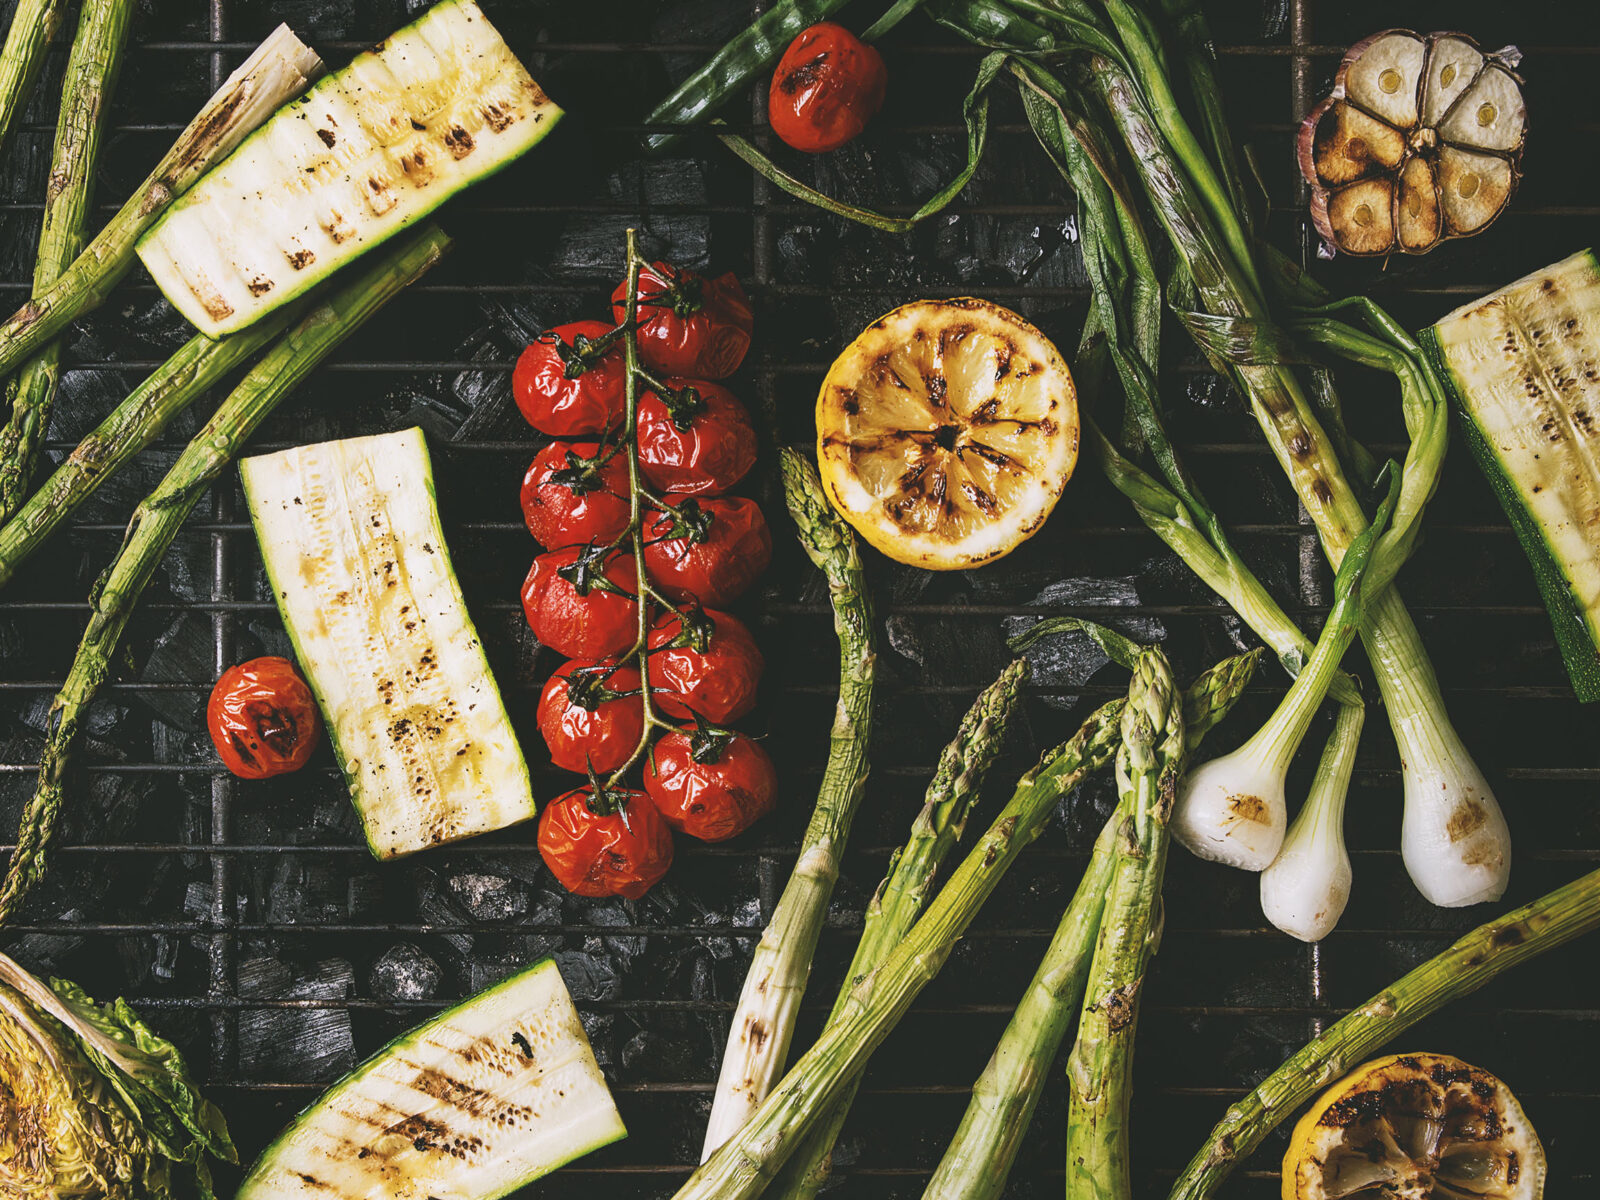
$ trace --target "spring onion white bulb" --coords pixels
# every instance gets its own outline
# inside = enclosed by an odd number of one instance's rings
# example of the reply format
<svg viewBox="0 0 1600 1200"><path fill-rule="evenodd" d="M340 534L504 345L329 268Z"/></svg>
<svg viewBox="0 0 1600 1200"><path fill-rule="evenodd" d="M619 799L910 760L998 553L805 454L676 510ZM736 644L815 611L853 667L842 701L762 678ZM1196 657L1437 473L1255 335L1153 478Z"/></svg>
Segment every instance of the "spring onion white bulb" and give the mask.
<svg viewBox="0 0 1600 1200"><path fill-rule="evenodd" d="M1260 895L1263 912L1275 927L1305 942L1319 941L1332 931L1342 915L1349 897L1352 873L1342 831L1347 794L1364 718L1364 709L1358 705L1340 706L1304 806L1290 827L1278 855L1260 875Z"/></svg>

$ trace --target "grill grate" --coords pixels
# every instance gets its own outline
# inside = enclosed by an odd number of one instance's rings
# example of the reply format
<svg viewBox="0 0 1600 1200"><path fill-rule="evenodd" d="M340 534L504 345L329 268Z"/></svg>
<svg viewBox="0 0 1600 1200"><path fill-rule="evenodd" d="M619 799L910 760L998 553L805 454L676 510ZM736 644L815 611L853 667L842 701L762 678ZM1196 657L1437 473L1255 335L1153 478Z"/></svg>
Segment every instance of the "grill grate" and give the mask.
<svg viewBox="0 0 1600 1200"><path fill-rule="evenodd" d="M542 1184L540 1195L666 1196L692 1166L741 965L795 855L818 772L833 688L828 608L763 482L756 489L779 530L778 560L748 614L770 658L759 724L789 783L780 814L732 846L681 845L674 874L642 903L590 902L563 896L543 870L528 827L379 868L369 860L327 754L299 776L243 787L217 771L196 716L217 670L244 656L284 647L235 486L219 487L182 534L132 628L133 659L97 706L56 865L6 942L28 964L131 998L179 1040L225 1106L247 1156L322 1086L401 1029L540 954L557 953L634 1134ZM568 778L539 762L531 710L551 660L524 633L514 591L534 550L519 523L514 490L534 446L506 403L518 341L543 323L602 313L630 222L666 257L740 272L758 309L758 344L735 386L778 440L805 439L812 391L835 348L885 308L921 295L975 293L1016 307L1070 346L1087 299L1069 198L1002 89L986 163L959 203L905 240L843 226L779 195L708 141L690 139L673 159L643 164L631 153L647 103L753 15L750 0L617 0L602 25L559 0L486 4L492 19L572 116L531 160L445 210L458 250L313 377L257 441L256 450L422 422L430 431L445 518L464 586L546 798ZM1324 1024L1484 915L1431 909L1411 890L1398 857L1398 765L1381 721L1369 722L1349 814L1356 892L1342 928L1320 947L1302 947L1262 925L1252 879L1174 856L1168 929L1141 1032L1135 1122L1143 1195L1156 1196L1228 1101ZM1169 639L1185 675L1229 651L1237 625L1086 470L1044 534L973 577L931 579L875 563L886 672L871 798L858 822L799 1036L815 1032L849 956L865 901L909 822L938 749L968 702L1004 661L1002 629L1047 611L1070 611ZM1522 556L1471 463L1454 453L1429 518L1429 541L1403 579L1458 725L1497 785L1518 841L1511 900L1526 899L1600 861L1600 757L1565 681ZM1102 784L1077 797L1014 871L940 978L877 1057L841 1148L839 1196L915 1197L1053 926L1111 798ZM1491 232L1417 262L1327 264L1319 272L1338 287L1370 289L1413 326L1583 243L1592 233L1596 119L1583 86L1600 58L1597 18L1467 0L1449 18L1487 44L1521 41L1535 126L1523 196ZM216 0L143 13L117 97L99 196L107 213L229 68L283 15L335 61L399 25L414 2L353 0L285 7L264 0ZM1547 1140L1555 1195L1596 1181L1581 1139L1600 1112L1600 1093L1570 1065L1592 1059L1599 1019L1587 955L1573 947L1425 1023L1407 1044L1456 1052L1508 1077ZM188 418L114 481L0 603L0 820L9 831L31 786L45 709L80 633L88 584L112 554L131 506L196 425ZM1310 257L1289 141L1347 43L1398 19L1426 27L1430 13L1369 1L1273 0L1262 6L1213 4L1226 94L1267 175L1269 237ZM1326 611L1329 577L1308 524L1238 403L1175 332L1165 381L1178 438L1245 551L1293 614L1314 621ZM913 18L892 34L890 106L861 144L798 167L828 192L905 213L960 161L959 95L978 56ZM181 343L185 331L141 274L77 329L48 453L59 460L104 408ZM0 294L26 292L54 114L48 86L8 148L0 181ZM1114 673L1067 655L1039 673L996 783L1005 783L1095 700L1121 690ZM1018 1197L1057 1193L1063 1092L1055 1081L1010 1189ZM1400 434L1388 391L1346 388L1354 423L1381 443ZM1228 1195L1274 1196L1280 1134ZM1266 676L1226 733L1243 737L1283 690ZM759 93L747 123L764 137Z"/></svg>

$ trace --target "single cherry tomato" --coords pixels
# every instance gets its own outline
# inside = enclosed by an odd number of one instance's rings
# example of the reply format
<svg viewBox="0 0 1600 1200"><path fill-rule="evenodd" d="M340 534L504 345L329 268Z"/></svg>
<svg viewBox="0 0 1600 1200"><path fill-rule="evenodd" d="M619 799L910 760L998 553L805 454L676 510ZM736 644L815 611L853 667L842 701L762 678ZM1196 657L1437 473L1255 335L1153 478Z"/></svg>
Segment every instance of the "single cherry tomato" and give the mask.
<svg viewBox="0 0 1600 1200"><path fill-rule="evenodd" d="M724 612L691 608L662 614L655 622L649 635L649 678L656 705L667 715L682 719L696 713L717 725L728 724L752 711L764 660L750 633L738 619Z"/></svg>
<svg viewBox="0 0 1600 1200"><path fill-rule="evenodd" d="M557 549L536 557L520 594L527 621L540 642L566 657L593 660L619 654L633 645L638 631L635 564L630 555L598 546Z"/></svg>
<svg viewBox="0 0 1600 1200"><path fill-rule="evenodd" d="M609 543L620 535L630 521L629 479L626 455L618 449L604 460L607 448L593 441L567 442L556 441L545 447L534 459L522 482L520 498L526 524L532 536L549 550L588 542Z"/></svg>
<svg viewBox="0 0 1600 1200"><path fill-rule="evenodd" d="M760 576L770 562L774 544L761 510L754 501L737 496L704 498L668 496L669 510L652 513L645 521L646 544L644 552L647 573L658 589L670 598L721 608L735 600Z"/></svg>
<svg viewBox="0 0 1600 1200"><path fill-rule="evenodd" d="M813 154L836 149L858 136L884 103L887 79L884 63L878 51L838 24L823 21L802 31L786 49L773 75L769 93L769 121L774 132L790 147Z"/></svg>
<svg viewBox="0 0 1600 1200"><path fill-rule="evenodd" d="M774 808L777 785L776 769L763 748L745 734L701 725L666 734L653 745L644 774L644 787L668 824L675 830L711 843L736 836Z"/></svg>
<svg viewBox="0 0 1600 1200"><path fill-rule="evenodd" d="M731 488L753 467L757 453L757 437L747 409L730 392L715 383L675 378L667 380L670 390L663 397L650 390L639 397L636 430L640 465L652 487L694 495L718 494Z"/></svg>
<svg viewBox="0 0 1600 1200"><path fill-rule="evenodd" d="M515 367L512 381L514 400L526 421L541 432L558 437L602 434L621 425L626 409L624 392L626 371L621 340L595 345L613 330L600 321L584 320L554 327L543 333L522 352Z"/></svg>
<svg viewBox="0 0 1600 1200"><path fill-rule="evenodd" d="M644 725L638 669L608 660L597 663L565 662L545 683L537 708L537 722L557 767L582 774L613 771L625 763L642 738Z"/></svg>
<svg viewBox="0 0 1600 1200"><path fill-rule="evenodd" d="M646 364L657 372L721 380L735 372L743 360L750 344L753 318L746 292L732 272L712 279L661 261L640 269L637 311L639 351ZM618 325L626 320L627 285L625 280L613 291L612 310Z"/></svg>
<svg viewBox="0 0 1600 1200"><path fill-rule="evenodd" d="M571 892L586 897L617 896L636 899L644 895L669 869L673 856L672 831L644 792L634 789L607 788L590 785L569 791L547 805L540 818L537 839L541 857L560 883Z"/></svg>
<svg viewBox="0 0 1600 1200"><path fill-rule="evenodd" d="M316 701L308 685L286 658L266 655L228 668L216 682L207 706L207 726L221 760L235 776L248 779L261 779L301 769L308 761L319 740L321 726Z"/></svg>

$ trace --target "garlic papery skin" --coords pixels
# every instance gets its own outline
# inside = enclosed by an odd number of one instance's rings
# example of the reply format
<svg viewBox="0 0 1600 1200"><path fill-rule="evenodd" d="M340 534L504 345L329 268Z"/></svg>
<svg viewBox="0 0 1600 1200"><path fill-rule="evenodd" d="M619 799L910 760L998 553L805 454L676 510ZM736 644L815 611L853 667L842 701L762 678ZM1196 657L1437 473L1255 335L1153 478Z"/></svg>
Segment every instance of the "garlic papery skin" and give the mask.
<svg viewBox="0 0 1600 1200"><path fill-rule="evenodd" d="M1275 859L1283 841L1286 822L1285 775L1294 747L1290 745L1287 755L1275 741L1261 738L1271 729L1270 723L1241 748L1196 767L1184 778L1171 824L1172 835L1196 856L1246 870L1260 871Z"/></svg>
<svg viewBox="0 0 1600 1200"><path fill-rule="evenodd" d="M1362 706L1341 706L1319 763L1307 800L1288 831L1279 854L1260 876L1260 896L1263 913L1275 927L1303 941L1316 943L1333 930L1347 905L1352 881L1351 862L1344 843L1343 824L1347 795L1364 717Z"/></svg>

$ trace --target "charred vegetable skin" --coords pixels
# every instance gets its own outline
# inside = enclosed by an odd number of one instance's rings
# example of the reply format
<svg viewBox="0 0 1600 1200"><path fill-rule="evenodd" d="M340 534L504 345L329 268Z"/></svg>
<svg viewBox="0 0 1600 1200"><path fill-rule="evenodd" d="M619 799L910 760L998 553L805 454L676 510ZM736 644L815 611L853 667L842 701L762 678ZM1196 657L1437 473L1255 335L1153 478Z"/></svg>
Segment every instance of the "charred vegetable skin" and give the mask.
<svg viewBox="0 0 1600 1200"><path fill-rule="evenodd" d="M843 26L824 21L802 31L788 47L772 75L767 112L773 131L788 145L803 152L816 153L834 150L857 137L883 105L888 78L881 55Z"/></svg>
<svg viewBox="0 0 1600 1200"><path fill-rule="evenodd" d="M1351 48L1341 66L1332 93L1304 119L1297 144L1301 171L1312 188L1312 219L1328 247L1359 256L1426 253L1444 240L1474 234L1487 227L1507 206L1520 178L1519 163L1526 132L1526 115L1517 68L1521 54L1512 46L1487 54L1468 36L1456 33L1417 34L1398 28L1373 35Z"/></svg>
<svg viewBox="0 0 1600 1200"><path fill-rule="evenodd" d="M235 665L223 673L214 687L207 708L207 727L220 758L234 775L247 779L261 779L298 770L306 764L320 740L321 727L313 693L291 663L283 657L266 656Z"/></svg>

